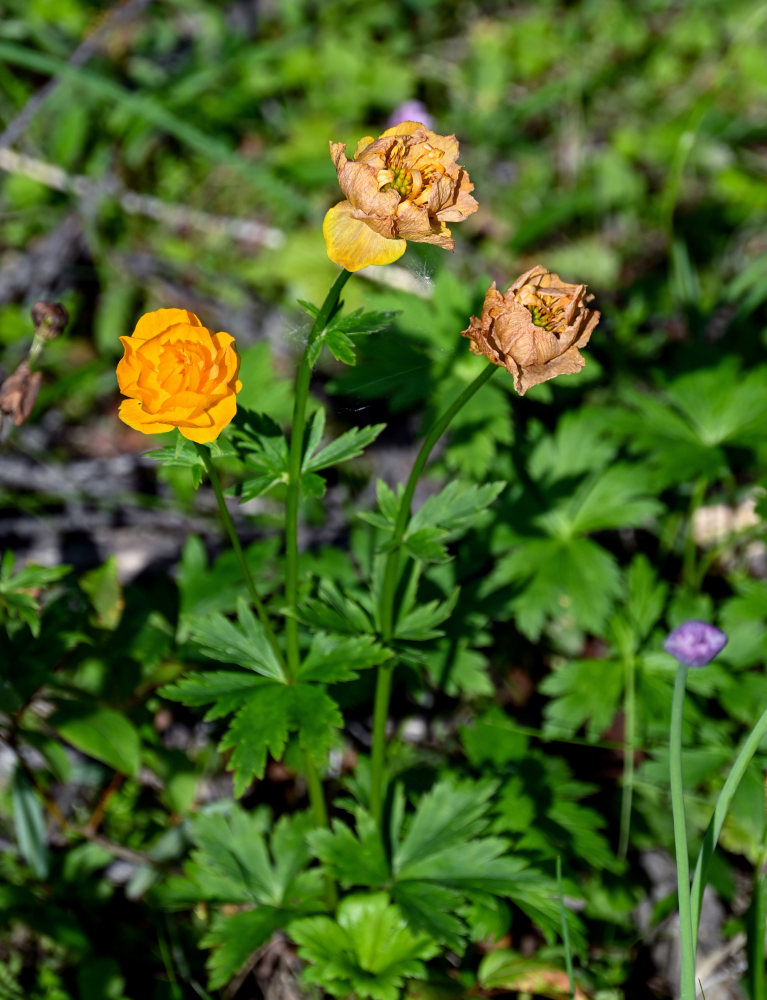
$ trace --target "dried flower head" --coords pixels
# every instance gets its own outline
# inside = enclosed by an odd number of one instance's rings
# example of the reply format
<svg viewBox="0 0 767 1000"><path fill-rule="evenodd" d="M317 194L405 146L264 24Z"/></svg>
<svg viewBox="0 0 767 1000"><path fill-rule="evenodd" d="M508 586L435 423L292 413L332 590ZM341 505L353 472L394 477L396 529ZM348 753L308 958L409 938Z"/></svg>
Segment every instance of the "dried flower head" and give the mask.
<svg viewBox="0 0 767 1000"><path fill-rule="evenodd" d="M49 339L53 339L61 333L67 325L69 318L66 308L60 303L41 300L34 304L31 310L31 315L34 325L36 335Z"/></svg>
<svg viewBox="0 0 767 1000"><path fill-rule="evenodd" d="M203 326L195 314L183 309L161 309L142 316L131 337L120 337L126 352L116 368L120 391L129 398L120 405L119 418L131 427L147 434L168 432L176 426L185 438L200 443L212 442L233 418L236 411L236 395L242 387L238 379L239 359L232 336L225 332L214 333Z"/></svg>
<svg viewBox="0 0 767 1000"><path fill-rule="evenodd" d="M30 415L38 394L42 377L42 373L38 371L31 371L27 360L21 362L13 373L4 380L0 386L0 414L9 415L16 426L20 426Z"/></svg>
<svg viewBox="0 0 767 1000"><path fill-rule="evenodd" d="M373 264L391 263L403 254L408 240L430 243L452 250L455 244L446 223L460 221L477 210L477 203L470 193L474 189L468 175L457 162L459 147L455 136L440 136L414 121L405 121L387 130L377 139L368 136L360 140L352 160L347 159L345 144L331 142L330 149L340 185L346 199L329 210L323 224L328 255L334 262L351 271Z"/></svg>
<svg viewBox="0 0 767 1000"><path fill-rule="evenodd" d="M714 626L699 620L689 620L671 631L664 642L664 649L681 663L689 667L703 667L713 660L724 647L728 640L726 633Z"/></svg>
<svg viewBox="0 0 767 1000"><path fill-rule="evenodd" d="M495 364L505 367L512 374L516 391L521 395L533 386L562 374L575 373L586 364L578 349L586 346L601 314L586 307L594 296L587 294L586 285L568 284L539 264L522 275L501 295L494 282L488 289L480 318L471 317L469 327L461 333L470 339L472 352L486 357Z"/></svg>

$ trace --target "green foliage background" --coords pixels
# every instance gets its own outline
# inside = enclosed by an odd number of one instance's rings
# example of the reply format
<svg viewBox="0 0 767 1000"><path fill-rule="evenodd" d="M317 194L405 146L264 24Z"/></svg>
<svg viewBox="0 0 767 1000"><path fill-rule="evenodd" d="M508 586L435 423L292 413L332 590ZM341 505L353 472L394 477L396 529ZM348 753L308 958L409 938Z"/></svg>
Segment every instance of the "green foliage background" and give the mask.
<svg viewBox="0 0 767 1000"><path fill-rule="evenodd" d="M386 656L370 638L346 639L347 674L316 683L335 646L313 650L302 690L313 706L301 707L257 657L236 694L246 704L232 723L199 720L223 718L235 702L209 658L250 647L254 632L234 560L190 536L174 569L122 587L113 559L85 574L26 567L6 551L0 574L2 736L22 760L2 787L0 996L53 1000L255 995L224 992L256 945L287 924L317 988L391 1000L407 978L425 979L437 942L463 957L451 979L433 980L420 996L514 988L524 965L516 953L481 955L484 940L533 933L542 967L561 967L556 908L549 913L555 857L562 857L569 894L584 902L573 936L586 988L604 1000L629 994L640 948L630 914L644 893L639 852L672 843L664 758L673 665L660 646L666 629L692 616L718 622L731 638L718 662L689 679L685 767L692 823L699 836L736 745L764 707L767 586L763 551L767 445L767 121L767 6L752 0L638 0L521 3L159 0L132 4L117 22L106 5L73 0L2 0L0 27L0 130L52 79L58 83L0 159L0 336L6 371L27 351L31 301L56 297L72 315L67 334L45 348L45 384L31 422L8 444L54 465L93 455L97 439L114 455L146 448L118 423L114 362L141 311L178 304L236 336L242 357L242 408L270 415L261 439L279 436L290 412L290 375L309 325L298 300L321 301L337 270L326 258L320 221L339 195L327 144L379 133L400 101L419 98L442 133L457 133L481 209L454 230L455 254L413 245L399 264L350 281L345 304L374 312L352 368L323 355L312 387L334 433L349 432L341 458L374 449L325 476L352 523L335 548L318 544L303 556L303 625L341 631L340 621L370 622L363 582L374 574L370 536L386 539L393 499L385 484L372 494L375 447L400 454L482 367L459 336L493 279L503 286L534 263L588 284L603 315L582 372L515 397L502 372L462 411L432 469L432 494L406 540L417 569L396 639L404 669L395 692L392 807L410 812L401 838L381 846L369 828L364 743L352 734L368 724L372 666ZM527 896L517 881L514 912L478 884L471 858L447 854L465 888L433 873L399 884L396 868L419 823L448 832L473 779L476 865L497 866L498 885L512 885L517 858L541 874ZM343 764L335 783L348 799L333 828L305 838L305 801L267 767L266 747L296 765L300 739L321 759L329 748L362 757L357 771ZM750 771L724 833L728 856L714 871L715 888L731 904L738 871L765 860L763 754ZM621 718L628 666L636 677L638 768L629 860L617 859ZM279 495L280 450L243 456L249 429L236 425L221 459L243 500ZM273 503L242 513L264 600L280 594L281 566ZM113 507L172 504L197 517L188 455L174 455L144 496L108 498ZM236 787L249 809L221 810L229 792L222 753L260 721L245 688L278 701L257 759L234 759ZM689 523L699 506L756 502L755 520L698 546ZM41 518L58 499L0 485L4 512ZM350 890L335 921L319 911L323 869ZM316 463L302 514L319 530L327 521ZM214 844L228 843L248 889L209 861ZM384 926L392 947L371 970L369 924ZM162 737L167 712L199 737L177 747ZM83 39L103 29L93 54L79 66L69 60ZM404 738L410 716L428 717L427 739ZM323 942L333 939L349 958L340 972ZM448 913L441 928L422 923L429 909ZM488 513L466 516L493 501L495 481L508 483ZM338 704L357 727L341 737ZM314 445L328 436L317 408ZM307 714L327 725L306 735ZM368 861L350 873L349 851ZM304 903L290 910L297 879Z"/></svg>

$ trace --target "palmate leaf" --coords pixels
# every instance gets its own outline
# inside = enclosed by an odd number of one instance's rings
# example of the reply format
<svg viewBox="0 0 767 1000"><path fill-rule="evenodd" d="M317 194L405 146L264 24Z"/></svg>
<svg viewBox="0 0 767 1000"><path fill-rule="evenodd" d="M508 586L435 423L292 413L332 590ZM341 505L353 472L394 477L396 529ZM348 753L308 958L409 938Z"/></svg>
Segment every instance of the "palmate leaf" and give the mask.
<svg viewBox="0 0 767 1000"><path fill-rule="evenodd" d="M566 412L558 420L554 433L542 435L533 450L528 461L528 471L535 482L547 484L582 475L607 467L616 454L618 446L610 437L611 422L606 416L603 408L591 407ZM540 425L533 425L532 431L544 431Z"/></svg>
<svg viewBox="0 0 767 1000"><path fill-rule="evenodd" d="M589 538L574 538L566 541L553 538L537 538L524 542L507 557L501 558L483 588L486 594L517 585L518 590L512 590L507 606L514 616L518 627L529 639L537 640L548 620L563 618L576 624L582 629L599 633L607 618L620 591L620 572L614 556Z"/></svg>
<svg viewBox="0 0 767 1000"><path fill-rule="evenodd" d="M616 464L583 480L571 495L555 504L547 511L535 519L535 523L544 529L550 535L564 538L595 531L638 526L658 515L663 509L662 503L647 495L650 488L650 476L647 470L638 465Z"/></svg>
<svg viewBox="0 0 767 1000"><path fill-rule="evenodd" d="M392 653L374 641L373 636L340 637L318 632L313 638L312 644L298 671L298 680L315 681L328 684L356 679L359 671L378 665L392 657Z"/></svg>
<svg viewBox="0 0 767 1000"><path fill-rule="evenodd" d="M299 946L299 955L312 963L303 972L306 982L318 984L331 995L341 997L354 996L364 1000L398 1000L406 980L425 975L424 961L438 953L438 945L425 934L413 932L385 892L347 896L339 905L336 920L322 916L293 921L289 928L290 935Z"/></svg>
<svg viewBox="0 0 767 1000"><path fill-rule="evenodd" d="M237 602L238 625L220 614L214 614L193 625L191 629L191 638L205 656L223 662L232 662L267 677L285 682L284 670L269 642L263 627L250 609L244 598L239 598Z"/></svg>
<svg viewBox="0 0 767 1000"><path fill-rule="evenodd" d="M253 953L270 939L274 932L282 928L291 915L289 911L270 906L264 906L230 915L216 914L199 945L212 950L207 962L209 989L215 990L224 988L245 964Z"/></svg>
<svg viewBox="0 0 767 1000"><path fill-rule="evenodd" d="M232 671L215 671L186 677L162 689L164 696L191 706L212 705L204 717L211 720L232 714L233 718L219 745L221 751L232 750L228 766L234 773L235 796L242 796L254 778L263 778L268 753L280 759L291 733L296 733L300 745L321 765L343 722L337 705L321 686L307 683L288 685L278 680Z"/></svg>
<svg viewBox="0 0 767 1000"><path fill-rule="evenodd" d="M280 817L267 843L262 815L249 813L234 805L228 815L220 813L204 813L191 818L188 829L194 847L183 877L171 877L160 891L162 902L168 906L191 906L202 900L213 903L251 907L232 914L217 913L202 942L203 946L213 950L208 962L211 990L227 985L253 952L293 918L322 910L322 882L318 869L307 870L310 858L305 835L314 823L308 813Z"/></svg>
<svg viewBox="0 0 767 1000"><path fill-rule="evenodd" d="M386 888L407 918L411 930L422 930L437 941L460 952L470 934L460 909L475 901L484 902L490 896L510 897L538 920L547 933L555 932L560 914L555 900L551 901L552 883L539 872L523 872L527 861L507 855L507 841L484 835L491 820L490 809L496 785L494 781L456 782L447 779L439 782L421 799L409 823L405 824L403 795L396 793L391 822L392 850L389 862L375 823L363 809L356 810L356 833L337 820L331 830L313 831L309 836L312 849L333 877L346 887Z"/></svg>
<svg viewBox="0 0 767 1000"><path fill-rule="evenodd" d="M587 739L597 740L610 725L618 709L623 687L623 670L620 663L612 660L573 660L548 674L539 685L540 690L550 698L544 709L545 722L544 733L552 738L567 738L576 734L583 724L587 724Z"/></svg>

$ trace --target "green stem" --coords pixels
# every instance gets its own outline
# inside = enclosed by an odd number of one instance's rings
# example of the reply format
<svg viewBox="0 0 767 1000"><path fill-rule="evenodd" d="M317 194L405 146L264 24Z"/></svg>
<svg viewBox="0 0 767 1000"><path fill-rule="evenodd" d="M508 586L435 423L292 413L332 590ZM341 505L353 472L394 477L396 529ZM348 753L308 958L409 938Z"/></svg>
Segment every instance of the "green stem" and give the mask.
<svg viewBox="0 0 767 1000"><path fill-rule="evenodd" d="M576 988L568 923L564 899L562 879L562 868L561 855L556 856L556 874L561 926L566 966L569 982L569 987L571 1000L575 1000L576 994Z"/></svg>
<svg viewBox="0 0 767 1000"><path fill-rule="evenodd" d="M426 435L413 466L400 502L390 547L385 564L379 609L379 621L382 640L386 642L391 639L394 631L394 604L399 576L401 544L410 518L412 501L418 481L434 446L457 413L492 376L498 367L490 362L485 368L463 391L435 422ZM384 767L386 726L394 663L390 661L378 668L374 707L373 738L371 761L371 791L370 802L372 816L380 826L383 808Z"/></svg>
<svg viewBox="0 0 767 1000"><path fill-rule="evenodd" d="M295 676L299 666L300 658L298 635L298 622L295 616L298 591L298 515L300 499L300 484L303 453L303 439L306 422L306 411L312 368L311 355L315 342L324 335L328 322L336 310L342 289L351 275L350 271L342 270L330 290L312 326L300 364L296 381L289 455L289 464L285 519L285 539L286 553L285 576L285 595L287 608L292 612L285 621L287 659L291 675Z"/></svg>
<svg viewBox="0 0 767 1000"><path fill-rule="evenodd" d="M698 855L692 885L691 902L692 928L695 942L697 938L703 895L707 879L708 868L720 834L726 815L745 772L760 744L767 733L767 708L748 736L735 761L718 797L714 812L706 832Z"/></svg>
<svg viewBox="0 0 767 1000"><path fill-rule="evenodd" d="M697 548L694 533L694 524L695 514L703 502L708 484L704 477L700 477L695 482L690 499L687 521L683 558L683 583L690 588L695 588L697 574L696 570L697 554ZM702 580L698 580L697 585L699 589Z"/></svg>
<svg viewBox="0 0 767 1000"><path fill-rule="evenodd" d="M306 751L302 751L309 798L314 820L317 827L329 827L328 817L322 784L316 768L312 760ZM334 910L338 900L337 890L331 875L326 875L324 880L325 884L325 898L329 909Z"/></svg>
<svg viewBox="0 0 767 1000"><path fill-rule="evenodd" d="M427 433L413 466L400 503L393 533L392 544L387 557L381 596L381 635L386 640L390 639L393 632L393 616L394 600L398 579L400 548L410 517L412 501L418 481L433 448L457 413L471 398L493 375L498 369L495 364L489 363L486 367L464 390L435 422Z"/></svg>
<svg viewBox="0 0 767 1000"><path fill-rule="evenodd" d="M624 684L624 757L623 778L618 855L621 859L626 859L629 840L634 780L634 763L636 744L636 664L633 650L625 650L624 655L625 679Z"/></svg>
<svg viewBox="0 0 767 1000"><path fill-rule="evenodd" d="M674 685L669 744L669 768L678 883L678 904L680 925L681 969L680 995L682 1000L695 1000L695 946L691 913L689 862L682 774L682 728L687 666L679 662Z"/></svg>
<svg viewBox="0 0 767 1000"><path fill-rule="evenodd" d="M767 924L767 874L763 869L766 853L763 850L755 873L750 917L749 938L750 947L748 977L751 1000L767 1000L767 980L765 976L765 928Z"/></svg>
<svg viewBox="0 0 767 1000"><path fill-rule="evenodd" d="M225 500L219 476L208 448L198 443L194 444L204 464L217 501L220 515L236 557L242 571L253 606L262 625L268 640L280 664L285 668L285 659L264 607L259 596Z"/></svg>
<svg viewBox="0 0 767 1000"><path fill-rule="evenodd" d="M286 662L278 641L258 594L231 517L226 504L218 474L208 449L199 444L195 445L203 461L217 500L221 517L245 579L252 602L270 644L285 673L288 683L292 683L295 676ZM302 755L310 803L316 822L321 826L327 826L328 822L322 786L315 765L307 753L303 750ZM328 879L326 886L326 898L330 909L336 905L336 891L332 880Z"/></svg>

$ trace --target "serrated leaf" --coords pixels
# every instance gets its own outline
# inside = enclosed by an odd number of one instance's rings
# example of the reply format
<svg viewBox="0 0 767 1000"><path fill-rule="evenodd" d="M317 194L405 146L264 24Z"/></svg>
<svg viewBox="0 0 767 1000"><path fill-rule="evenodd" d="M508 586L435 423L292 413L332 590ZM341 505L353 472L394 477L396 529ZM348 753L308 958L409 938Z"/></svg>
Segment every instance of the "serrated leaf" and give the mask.
<svg viewBox="0 0 767 1000"><path fill-rule="evenodd" d="M568 502L566 515L571 533L587 533L602 530L639 526L662 512L663 506L659 501L646 495L649 489L649 477L647 471L637 465L615 464L583 483Z"/></svg>
<svg viewBox="0 0 767 1000"><path fill-rule="evenodd" d="M263 778L268 752L278 760L282 757L293 718L293 688L280 684L271 683L263 686L255 697L251 697L239 708L219 744L219 750L232 750L228 767L233 771L235 796L239 798L244 794L254 777Z"/></svg>
<svg viewBox="0 0 767 1000"><path fill-rule="evenodd" d="M213 705L205 715L206 720L213 720L234 712L241 707L247 697L259 691L265 686L273 682L246 672L235 671L217 671L190 674L169 685L164 686L160 691L163 696L191 707L198 707L208 704Z"/></svg>
<svg viewBox="0 0 767 1000"><path fill-rule="evenodd" d="M367 446L375 440L386 426L385 424L377 424L362 428L352 428L335 439L312 458L307 457L303 464L306 471L322 469L359 456Z"/></svg>
<svg viewBox="0 0 767 1000"><path fill-rule="evenodd" d="M656 572L645 555L639 553L632 561L627 574L627 612L638 640L644 640L662 615L668 591L667 583L658 582Z"/></svg>
<svg viewBox="0 0 767 1000"><path fill-rule="evenodd" d="M79 750L119 772L134 777L139 773L141 741L137 730L125 715L100 705L78 702L66 702L61 704L47 722L64 740Z"/></svg>
<svg viewBox="0 0 767 1000"><path fill-rule="evenodd" d="M394 631L395 638L413 641L424 641L441 636L443 632L435 627L450 617L457 601L459 592L457 587L447 600L442 601L436 600L424 603L416 606L405 614L401 614L396 623Z"/></svg>
<svg viewBox="0 0 767 1000"><path fill-rule="evenodd" d="M403 491L401 486L398 486L398 490L396 495L384 481L379 479L376 484L377 498L380 511L386 520L394 524L397 518L398 513Z"/></svg>
<svg viewBox="0 0 767 1000"><path fill-rule="evenodd" d="M341 593L334 583L326 581L320 586L319 598L310 598L303 602L298 610L299 620L311 627L319 630L343 634L372 633L373 627L369 615L358 603L349 596Z"/></svg>
<svg viewBox="0 0 767 1000"><path fill-rule="evenodd" d="M344 316L339 315L331 322L331 329L354 335L369 334L380 331L387 328L398 314L398 311L365 311L362 307Z"/></svg>
<svg viewBox="0 0 767 1000"><path fill-rule="evenodd" d="M263 627L249 607L244 598L239 598L237 604L238 625L219 614L215 614L191 626L191 637L206 657L223 662L232 662L266 677L287 683L283 668L268 640Z"/></svg>
<svg viewBox="0 0 767 1000"><path fill-rule="evenodd" d="M310 857L305 836L313 825L313 818L306 813L280 817L267 843L264 833L264 820L261 812L247 813L235 804L227 816L221 813L203 813L193 817L188 826L190 836L195 846L182 878L172 876L160 891L166 905L192 905L201 898L211 903L247 905L255 908L232 914L217 913L202 943L213 951L208 963L211 989L223 986L239 971L251 954L267 940L276 929L285 928L291 918L320 910L322 886L318 870L306 870Z"/></svg>
<svg viewBox="0 0 767 1000"><path fill-rule="evenodd" d="M406 979L425 975L424 961L437 953L437 946L426 934L412 933L398 909L390 903L386 893L348 896L339 904L336 922L328 917L316 917L295 921L290 925L289 933L299 946L299 956L313 963L304 970L305 981L319 984L332 995L342 997L353 995L363 1000L398 1000Z"/></svg>
<svg viewBox="0 0 767 1000"><path fill-rule="evenodd" d="M303 472L300 477L301 491L303 495L320 499L324 496L326 489L326 482L323 477L313 472Z"/></svg>
<svg viewBox="0 0 767 1000"><path fill-rule="evenodd" d="M355 679L360 671L384 662L392 656L391 652L375 642L372 636L366 635L351 637L341 637L320 633L314 636L309 652L304 658L298 673L298 679L305 681L315 681L327 684L351 680Z"/></svg>
<svg viewBox="0 0 767 1000"><path fill-rule="evenodd" d="M458 481L452 481L438 493L428 498L411 519L408 527L407 534L432 526L436 526L451 534L472 526L482 511L494 501L506 484L501 481L480 485Z"/></svg>
<svg viewBox="0 0 767 1000"><path fill-rule="evenodd" d="M211 990L223 989L242 968L254 952L269 940L274 932L282 928L286 914L278 908L263 906L256 909L230 915L217 914L200 943L201 947L214 949L207 962L209 977L208 985Z"/></svg>
<svg viewBox="0 0 767 1000"><path fill-rule="evenodd" d="M165 696L189 705L211 704L205 719L213 719L232 714L233 718L219 744L219 749L233 751L227 768L234 772L235 795L240 798L254 778L263 778L268 753L279 759L283 753L289 734L295 731L301 744L317 763L321 764L343 720L336 704L321 687L307 683L288 685L274 679L227 671L217 671L184 678L162 690Z"/></svg>
<svg viewBox="0 0 767 1000"><path fill-rule="evenodd" d="M241 458L247 469L257 472L256 476L248 477L242 484L239 490L240 499L244 501L262 495L277 484L288 482L289 454L288 444L279 425L266 414L246 411L237 422L233 433L238 445Z"/></svg>
<svg viewBox="0 0 767 1000"><path fill-rule="evenodd" d="M441 541L447 538L447 531L436 525L429 525L407 534L403 540L404 547L410 554L426 563L433 562L443 562L449 559L447 548Z"/></svg>
<svg viewBox="0 0 767 1000"><path fill-rule="evenodd" d="M353 342L350 336L342 331L337 329L331 329L326 332L324 340L325 344L333 355L335 359L346 365L353 366L356 364L356 355Z"/></svg>
<svg viewBox="0 0 767 1000"><path fill-rule="evenodd" d="M488 804L496 788L496 783L487 781L457 783L445 780L435 785L432 790L422 797L403 841L396 849L393 856L393 869L398 874L410 865L429 858L434 854L478 835L487 827L489 820L487 816Z"/></svg>
<svg viewBox="0 0 767 1000"><path fill-rule="evenodd" d="M493 591L515 584L519 587L516 594L512 588L509 604L520 630L530 639L537 640L548 620L563 619L583 629L599 634L621 588L619 568L612 554L588 538L574 538L567 541L540 538L526 541L508 556L499 560L486 588Z"/></svg>
<svg viewBox="0 0 767 1000"><path fill-rule="evenodd" d="M540 690L550 698L544 709L545 722L544 731L549 737L566 738L574 735L587 722L587 739L597 740L610 725L615 716L623 689L623 668L616 661L583 659L569 662L546 676L540 684Z"/></svg>
<svg viewBox="0 0 767 1000"><path fill-rule="evenodd" d="M336 739L337 732L343 725L343 717L335 701L320 686L305 684L293 686L293 725L297 729L300 744L316 764L323 765L328 753Z"/></svg>
<svg viewBox="0 0 767 1000"><path fill-rule="evenodd" d="M386 883L390 877L389 863L376 825L371 816L359 809L356 815L356 835L340 820L333 820L332 830L319 829L309 833L309 843L314 853L332 873L333 878L346 888L357 886L377 888Z"/></svg>
<svg viewBox="0 0 767 1000"><path fill-rule="evenodd" d="M309 461L319 445L324 431L326 419L325 411L323 407L318 407L310 418L304 432L304 439L302 449L302 469L310 469L312 467Z"/></svg>

